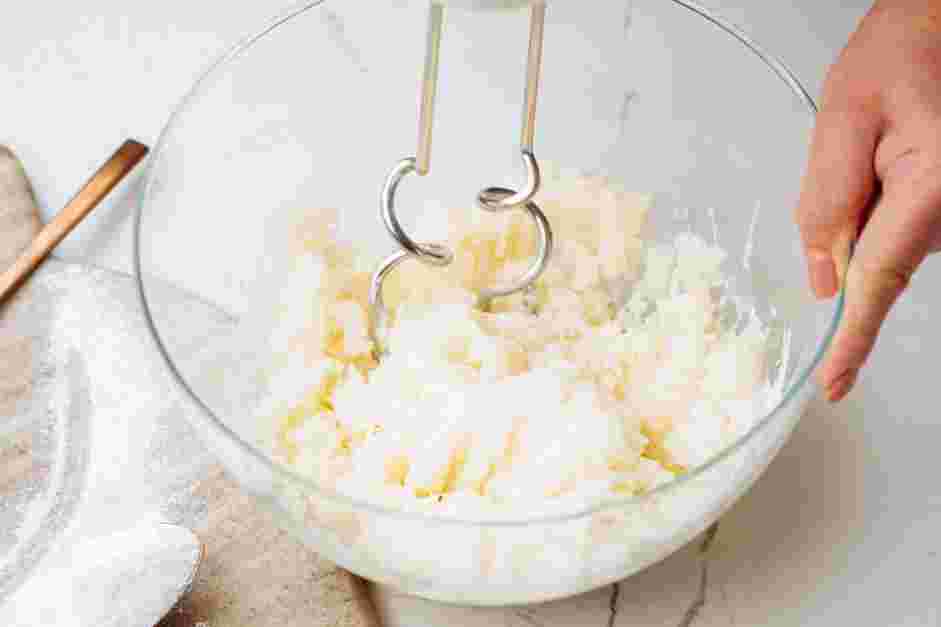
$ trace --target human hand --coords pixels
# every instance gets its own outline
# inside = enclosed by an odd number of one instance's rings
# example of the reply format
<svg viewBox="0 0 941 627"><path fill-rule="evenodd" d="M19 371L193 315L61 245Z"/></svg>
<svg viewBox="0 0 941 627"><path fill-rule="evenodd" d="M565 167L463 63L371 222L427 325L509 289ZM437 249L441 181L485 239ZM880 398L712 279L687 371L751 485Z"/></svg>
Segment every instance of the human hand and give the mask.
<svg viewBox="0 0 941 627"><path fill-rule="evenodd" d="M812 288L820 299L835 296L841 280L846 280L845 316L819 373L820 380L830 401L842 400L853 386L888 313L927 254L941 250L941 0L879 0L868 14L828 76L796 218L801 230ZM851 243L858 236L852 262L845 268Z"/></svg>

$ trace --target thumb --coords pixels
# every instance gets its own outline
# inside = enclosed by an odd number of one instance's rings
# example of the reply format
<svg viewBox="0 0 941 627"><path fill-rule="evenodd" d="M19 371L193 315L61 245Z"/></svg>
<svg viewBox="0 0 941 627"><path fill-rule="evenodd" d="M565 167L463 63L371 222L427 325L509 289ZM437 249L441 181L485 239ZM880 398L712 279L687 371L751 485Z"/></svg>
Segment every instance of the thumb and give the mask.
<svg viewBox="0 0 941 627"><path fill-rule="evenodd" d="M837 108L823 109L818 116L807 170L804 179L796 216L807 261L810 285L819 298L830 298L837 292L843 264L848 257L849 247L866 208L872 200L876 186L876 174L874 168L874 156L880 133L881 119L876 113L862 110L848 111Z"/></svg>

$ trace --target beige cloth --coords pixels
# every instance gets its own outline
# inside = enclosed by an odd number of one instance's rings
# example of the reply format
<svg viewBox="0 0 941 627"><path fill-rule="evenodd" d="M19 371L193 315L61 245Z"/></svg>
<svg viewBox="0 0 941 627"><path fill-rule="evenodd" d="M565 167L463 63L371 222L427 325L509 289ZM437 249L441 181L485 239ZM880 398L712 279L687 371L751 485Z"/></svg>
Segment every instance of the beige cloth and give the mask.
<svg viewBox="0 0 941 627"><path fill-rule="evenodd" d="M7 147L0 145L0 272L6 269L27 246L40 229L40 220L32 189L19 161ZM29 394L32 357L29 341L4 332L0 337L0 417L11 415L18 400ZM13 446L12 451L18 451L17 457L27 459L31 446ZM0 449L0 460L13 454L8 450Z"/></svg>
<svg viewBox="0 0 941 627"><path fill-rule="evenodd" d="M39 231L40 221L31 187L19 162L13 153L6 146L0 146L0 270L6 269Z"/></svg>
<svg viewBox="0 0 941 627"><path fill-rule="evenodd" d="M205 542L205 558L191 592L157 627L375 627L380 623L364 582L323 559L308 548L300 545L284 531L219 469L215 470L197 486L197 496L206 500L209 511L208 519L197 532Z"/></svg>
<svg viewBox="0 0 941 627"><path fill-rule="evenodd" d="M207 625L214 627L376 627L378 619L363 582L326 561L297 542L278 527L217 467L196 488L197 497L205 500L208 510L207 520L197 531L205 544L205 555L200 572L189 595L157 627L193 627ZM0 272L10 264L38 232L41 225L32 189L20 163L8 148L0 145ZM31 365L30 343L4 335L0 340L0 418L10 415L17 400L29 393ZM26 474L31 464L29 443L14 438L0 443L0 491L16 485L17 475Z"/></svg>

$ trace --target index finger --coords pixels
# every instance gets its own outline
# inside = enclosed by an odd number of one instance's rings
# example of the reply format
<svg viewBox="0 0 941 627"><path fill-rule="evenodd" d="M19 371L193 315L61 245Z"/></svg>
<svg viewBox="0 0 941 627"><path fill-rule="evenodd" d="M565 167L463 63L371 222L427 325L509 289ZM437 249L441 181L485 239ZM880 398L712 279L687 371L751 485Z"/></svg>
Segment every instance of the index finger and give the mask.
<svg viewBox="0 0 941 627"><path fill-rule="evenodd" d="M832 400L839 400L850 390L859 370L873 349L877 336L891 308L908 285L912 275L927 255L941 226L941 181L936 168L925 168L918 176L888 181L885 191L861 235L846 278L846 300L843 320L819 375Z"/></svg>

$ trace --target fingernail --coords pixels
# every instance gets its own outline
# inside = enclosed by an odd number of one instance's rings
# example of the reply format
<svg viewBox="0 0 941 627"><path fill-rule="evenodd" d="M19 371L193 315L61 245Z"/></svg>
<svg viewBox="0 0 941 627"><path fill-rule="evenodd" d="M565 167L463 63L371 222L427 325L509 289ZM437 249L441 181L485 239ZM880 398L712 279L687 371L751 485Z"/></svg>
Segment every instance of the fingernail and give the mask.
<svg viewBox="0 0 941 627"><path fill-rule="evenodd" d="M828 401L834 403L838 402L845 398L854 386L858 376L858 370L851 370L842 374L829 384L826 391Z"/></svg>
<svg viewBox="0 0 941 627"><path fill-rule="evenodd" d="M834 296L838 289L838 280L836 266L830 254L817 251L812 251L808 253L808 261L811 286L815 294L819 298L828 298Z"/></svg>

